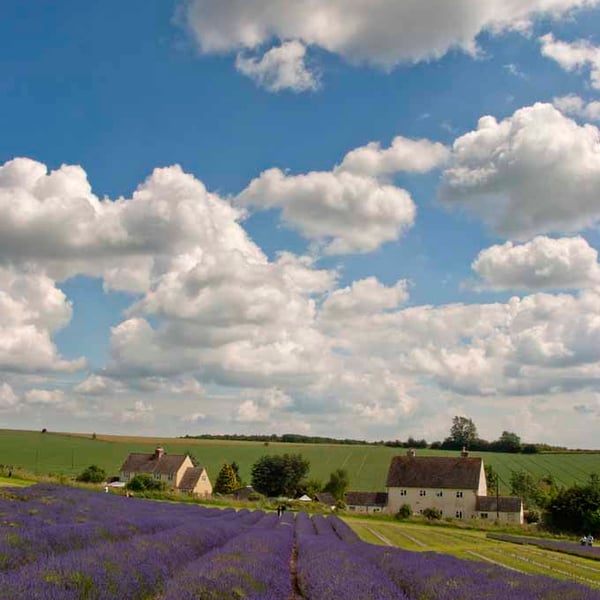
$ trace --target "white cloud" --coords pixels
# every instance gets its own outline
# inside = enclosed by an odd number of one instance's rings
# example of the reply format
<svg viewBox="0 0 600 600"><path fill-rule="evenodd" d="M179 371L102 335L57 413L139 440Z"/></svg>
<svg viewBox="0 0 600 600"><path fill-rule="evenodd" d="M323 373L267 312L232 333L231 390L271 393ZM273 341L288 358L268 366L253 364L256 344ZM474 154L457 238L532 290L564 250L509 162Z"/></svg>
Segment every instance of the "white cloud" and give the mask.
<svg viewBox="0 0 600 600"><path fill-rule="evenodd" d="M298 41L288 41L278 47L270 48L260 59L242 54L238 54L236 61L236 69L253 80L257 85L272 92L278 92L284 90L290 90L294 92L301 92L309 90L316 90L319 86L319 81L315 74L308 70L305 63L306 47Z"/></svg>
<svg viewBox="0 0 600 600"><path fill-rule="evenodd" d="M554 59L564 69L568 71L580 70L584 67L589 67L590 71L590 79L592 87L596 89L600 89L600 48L595 46L586 40L581 40L571 43L556 40L552 34L548 33L540 38L542 55Z"/></svg>
<svg viewBox="0 0 600 600"><path fill-rule="evenodd" d="M565 114L567 114L593 121L600 121L600 101L591 101L587 103L577 95L571 94L560 97L556 97L553 99L553 103L556 108Z"/></svg>
<svg viewBox="0 0 600 600"><path fill-rule="evenodd" d="M19 272L12 268L4 268L0 267L0 370L25 372L48 371L72 371L80 369L85 365L84 359L69 361L61 359L52 340L52 334L66 325L70 320L73 309L62 291L55 287L54 282L43 274L35 272Z"/></svg>
<svg viewBox="0 0 600 600"><path fill-rule="evenodd" d="M401 304L407 301L409 297L407 280L400 280L395 285L387 287L382 284L373 276L365 279L354 281L351 286L333 291L324 302L322 308L322 318L333 320L353 315L376 313L386 310L395 309Z"/></svg>
<svg viewBox="0 0 600 600"><path fill-rule="evenodd" d="M352 62L366 62L388 68L404 62L411 63L440 57L455 47L470 53L477 52L476 37L483 31L497 32L508 29L525 31L536 16L545 15L558 17L575 8L596 5L596 0L489 0L456 0L452 2L443 2L416 0L327 0L319 2L291 2L284 0L236 0L228 2L217 0L191 0L181 5L181 17L194 36L201 51L205 53L225 53L247 48L255 48L271 42L274 37L280 40L298 40L307 45L314 45L338 54Z"/></svg>
<svg viewBox="0 0 600 600"><path fill-rule="evenodd" d="M154 416L154 407L140 400L134 403L133 407L128 408L121 412L117 417L122 423L145 423L153 420Z"/></svg>
<svg viewBox="0 0 600 600"><path fill-rule="evenodd" d="M380 142L371 142L365 146L354 149L345 156L337 171L346 171L361 175L376 177L389 176L399 172L406 172L425 173L443 164L449 158L449 148L438 142L433 142L427 139L412 139L398 136L393 139L390 148L382 149Z"/></svg>
<svg viewBox="0 0 600 600"><path fill-rule="evenodd" d="M102 395L108 393L114 389L114 383L108 378L94 374L90 374L81 382L73 388L76 393L93 396L96 395Z"/></svg>
<svg viewBox="0 0 600 600"><path fill-rule="evenodd" d="M26 392L24 396L25 402L30 405L45 406L56 406L65 404L67 401L65 394L62 390L33 389Z"/></svg>
<svg viewBox="0 0 600 600"><path fill-rule="evenodd" d="M304 236L325 243L325 253L332 254L361 253L373 251L386 242L397 240L403 232L414 223L416 208L407 190L378 182L375 178L343 171L337 172L312 172L301 175L289 175L274 167L264 172L250 183L236 198L241 205L266 209L278 207L282 209L282 217L285 222L296 229Z"/></svg>
<svg viewBox="0 0 600 600"><path fill-rule="evenodd" d="M444 172L440 198L448 205L458 205L479 216L498 233L509 237L528 238L539 233L576 231L594 225L600 218L600 134L598 128L588 124L581 126L564 116L553 105L539 103L516 111L513 115L499 122L492 115L480 118L477 129L458 138L454 143L450 167Z"/></svg>
<svg viewBox="0 0 600 600"><path fill-rule="evenodd" d="M268 417L267 413L259 408L256 402L250 400L246 400L240 404L237 410L235 418L237 421L245 423L258 422L266 421Z"/></svg>
<svg viewBox="0 0 600 600"><path fill-rule="evenodd" d="M0 410L11 409L16 408L19 404L19 399L17 395L9 384L3 381L0 385Z"/></svg>
<svg viewBox="0 0 600 600"><path fill-rule="evenodd" d="M520 289L530 290L547 289L576 289L600 284L600 267L598 263L598 253L581 237L555 239L540 236L527 243L519 245L508 242L502 245L496 245L481 251L471 267L480 278L480 286L485 289L501 290Z"/></svg>
<svg viewBox="0 0 600 600"><path fill-rule="evenodd" d="M202 412L197 412L184 415L181 419L182 421L189 424L198 424L206 419L206 414Z"/></svg>

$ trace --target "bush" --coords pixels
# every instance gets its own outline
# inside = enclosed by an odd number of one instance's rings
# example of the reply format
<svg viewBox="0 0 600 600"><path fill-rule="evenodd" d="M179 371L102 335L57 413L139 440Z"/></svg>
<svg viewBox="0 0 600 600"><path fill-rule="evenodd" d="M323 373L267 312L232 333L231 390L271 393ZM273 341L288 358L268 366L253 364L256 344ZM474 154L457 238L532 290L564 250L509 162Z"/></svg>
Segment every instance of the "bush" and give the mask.
<svg viewBox="0 0 600 600"><path fill-rule="evenodd" d="M81 482L92 483L100 483L107 480L107 474L105 470L101 468L96 465L91 465L88 467L77 476L76 480Z"/></svg>
<svg viewBox="0 0 600 600"><path fill-rule="evenodd" d="M424 517L428 519L429 520L440 520L442 517L442 512L441 510L436 508L431 507L429 508L425 508L422 513Z"/></svg>
<svg viewBox="0 0 600 600"><path fill-rule="evenodd" d="M137 474L126 485L127 490L139 492L148 491L165 491L165 483L154 479L150 475L144 474Z"/></svg>
<svg viewBox="0 0 600 600"><path fill-rule="evenodd" d="M529 509L529 510L525 512L524 516L525 522L529 524L538 523L540 520L541 516L539 511L534 509Z"/></svg>
<svg viewBox="0 0 600 600"><path fill-rule="evenodd" d="M401 520L408 519L411 515L412 517L412 508L410 504L406 503L402 505L401 506L395 516L396 519Z"/></svg>

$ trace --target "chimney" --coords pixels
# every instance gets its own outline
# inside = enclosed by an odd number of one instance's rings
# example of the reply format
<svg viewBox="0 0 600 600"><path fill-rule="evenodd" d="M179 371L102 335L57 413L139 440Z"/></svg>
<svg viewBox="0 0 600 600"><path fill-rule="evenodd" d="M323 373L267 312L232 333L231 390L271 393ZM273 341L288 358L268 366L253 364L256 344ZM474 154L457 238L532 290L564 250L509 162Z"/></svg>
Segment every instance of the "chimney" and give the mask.
<svg viewBox="0 0 600 600"><path fill-rule="evenodd" d="M461 452L461 457L467 457L469 456L469 452L467 450L465 446L463 446Z"/></svg>
<svg viewBox="0 0 600 600"><path fill-rule="evenodd" d="M416 452L415 449L411 448L409 450L408 448L407 455L409 457L414 457L416 456Z"/></svg>
<svg viewBox="0 0 600 600"><path fill-rule="evenodd" d="M165 454L164 448L163 447L159 445L155 450L153 457L153 458L158 460L159 459Z"/></svg>

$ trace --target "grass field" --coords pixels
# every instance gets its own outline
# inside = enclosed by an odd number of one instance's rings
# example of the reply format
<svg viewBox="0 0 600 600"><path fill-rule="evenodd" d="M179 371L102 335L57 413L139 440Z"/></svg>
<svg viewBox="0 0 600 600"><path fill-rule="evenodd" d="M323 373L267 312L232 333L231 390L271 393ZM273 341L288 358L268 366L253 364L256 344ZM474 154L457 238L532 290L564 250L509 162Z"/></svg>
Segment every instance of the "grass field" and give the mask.
<svg viewBox="0 0 600 600"><path fill-rule="evenodd" d="M495 563L525 573L542 574L562 579L572 580L596 588L600 588L600 561L585 559L538 548L487 539L484 532L463 530L425 525L383 522L370 519L346 519L363 540L371 543L394 546L413 551L435 551L450 554L460 558Z"/></svg>
<svg viewBox="0 0 600 600"><path fill-rule="evenodd" d="M75 475L91 464L96 464L115 475L129 452L152 452L160 442L170 454L192 452L207 469L213 482L223 462L235 461L239 464L242 478L249 482L251 466L259 457L267 454L300 453L311 462L310 477L325 481L335 468L344 468L349 472L351 488L357 490L383 490L391 457L405 452L405 450L380 446L360 446L293 444L246 442L183 439L175 438L151 438L97 435L97 440L90 435L0 430L0 463L22 468L31 472L45 474L51 472L68 476ZM592 472L600 474L600 451L599 453L519 455L492 453L472 453L472 456L482 456L486 464L491 464L501 477L501 492L508 493L508 483L511 471L522 469L539 476L551 473L560 485L569 485L586 482ZM418 450L419 455L456 455L456 452Z"/></svg>

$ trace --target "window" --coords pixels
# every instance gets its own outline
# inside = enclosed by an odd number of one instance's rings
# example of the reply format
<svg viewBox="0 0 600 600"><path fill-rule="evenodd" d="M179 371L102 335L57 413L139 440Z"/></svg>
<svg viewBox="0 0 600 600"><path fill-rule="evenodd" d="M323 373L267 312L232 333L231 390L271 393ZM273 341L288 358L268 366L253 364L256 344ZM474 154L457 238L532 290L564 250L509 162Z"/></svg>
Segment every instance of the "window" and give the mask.
<svg viewBox="0 0 600 600"><path fill-rule="evenodd" d="M407 490L405 489L401 489L400 492L400 496L406 496L407 494Z"/></svg>
<svg viewBox="0 0 600 600"><path fill-rule="evenodd" d="M160 480L161 476L160 473L154 473L154 479Z"/></svg>
<svg viewBox="0 0 600 600"><path fill-rule="evenodd" d="M442 497L443 496L443 492L444 491L440 490L436 492L436 496L438 497Z"/></svg>
<svg viewBox="0 0 600 600"><path fill-rule="evenodd" d="M482 511L481 516L482 519L487 519L488 517L488 513L483 513Z"/></svg>
<svg viewBox="0 0 600 600"><path fill-rule="evenodd" d="M350 506L348 507L350 511L355 511L355 507L354 506Z"/></svg>
<svg viewBox="0 0 600 600"><path fill-rule="evenodd" d="M424 497L422 496L426 496L426 490L420 490L419 492L419 496Z"/></svg>
<svg viewBox="0 0 600 600"><path fill-rule="evenodd" d="M168 480L172 481L174 477L173 473L169 473L168 476Z"/></svg>
<svg viewBox="0 0 600 600"><path fill-rule="evenodd" d="M457 491L456 493L456 497L458 498L462 498L463 496L463 492L461 491Z"/></svg>
<svg viewBox="0 0 600 600"><path fill-rule="evenodd" d="M206 481L206 476L204 475L202 475L201 478L202 481Z"/></svg>
<svg viewBox="0 0 600 600"><path fill-rule="evenodd" d="M460 518L460 520L463 516L463 515L462 511L456 511L456 518Z"/></svg>

